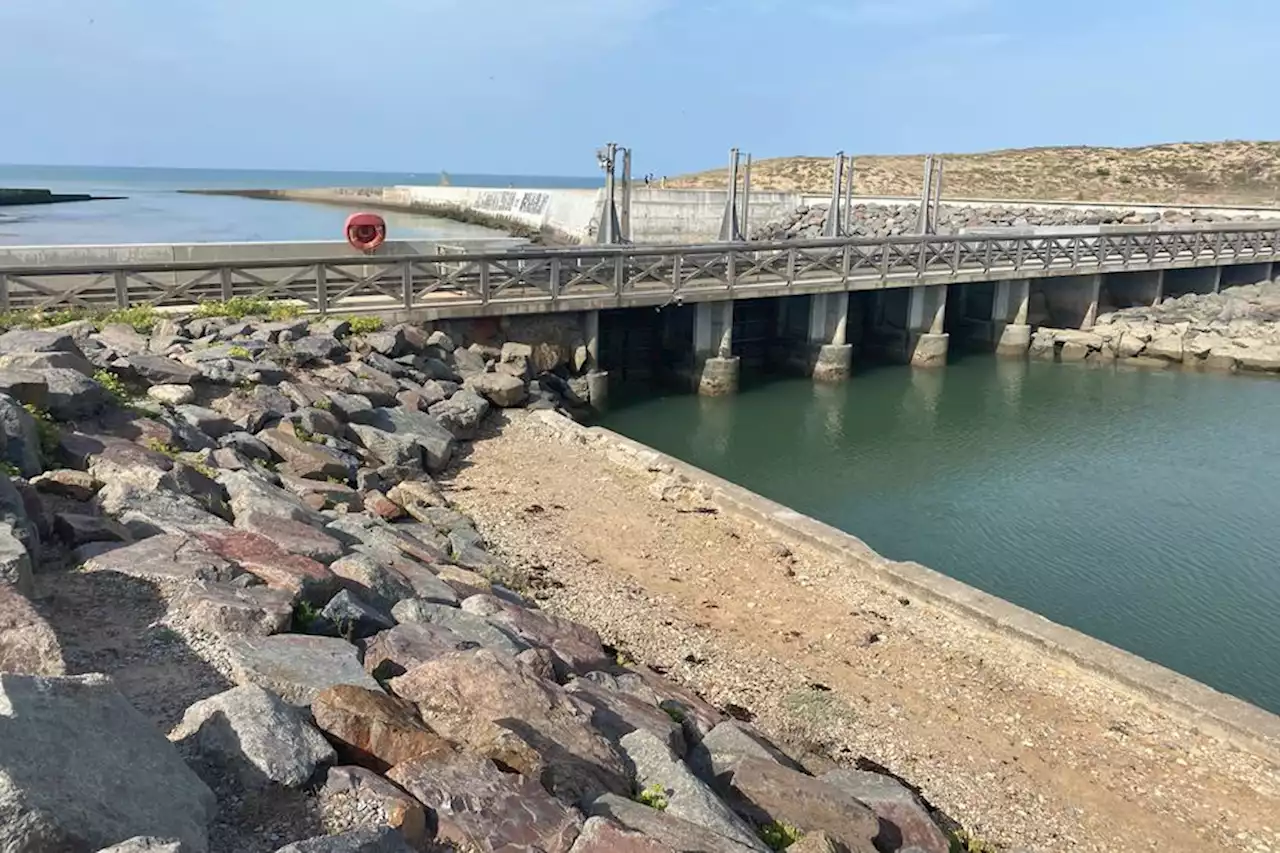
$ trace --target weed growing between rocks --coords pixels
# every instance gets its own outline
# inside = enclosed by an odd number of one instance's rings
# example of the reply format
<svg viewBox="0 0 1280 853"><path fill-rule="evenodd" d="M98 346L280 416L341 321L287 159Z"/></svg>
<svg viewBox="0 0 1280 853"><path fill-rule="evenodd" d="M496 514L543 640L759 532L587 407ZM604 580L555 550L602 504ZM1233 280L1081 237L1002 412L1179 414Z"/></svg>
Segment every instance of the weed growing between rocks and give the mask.
<svg viewBox="0 0 1280 853"><path fill-rule="evenodd" d="M665 811L669 804L666 788L659 784L653 784L638 792L633 798L636 802L659 811Z"/></svg>
<svg viewBox="0 0 1280 853"><path fill-rule="evenodd" d="M302 315L301 306L283 304L278 301L261 298L243 297L234 297L226 301L201 303L192 315L198 318L229 318L240 320L252 316L263 317L272 322L277 322L295 319Z"/></svg>
<svg viewBox="0 0 1280 853"><path fill-rule="evenodd" d="M40 443L42 457L46 460L52 459L56 456L60 442L60 433L48 411L39 408L28 402L23 406L34 419Z"/></svg>
<svg viewBox="0 0 1280 853"><path fill-rule="evenodd" d="M153 437L148 437L143 440L144 447L149 450L176 459L179 452L178 448Z"/></svg>
<svg viewBox="0 0 1280 853"><path fill-rule="evenodd" d="M799 829L785 822L773 822L759 827L758 834L761 839L771 850L778 851L784 850L797 842L804 835Z"/></svg>
<svg viewBox="0 0 1280 853"><path fill-rule="evenodd" d="M140 333L150 333L160 318L153 306L142 305L123 309L106 310L71 308L49 311L32 309L0 313L0 327L7 329L21 327L37 329L48 328L76 321L90 321L100 331L105 325L122 324L130 326Z"/></svg>
<svg viewBox="0 0 1280 853"><path fill-rule="evenodd" d="M108 392L121 407L128 408L132 406L132 396L120 377L110 370L103 369L95 372L92 378Z"/></svg>
<svg viewBox="0 0 1280 853"><path fill-rule="evenodd" d="M973 836L964 830L958 830L950 835L950 848L949 853L998 853L997 848L989 842Z"/></svg>

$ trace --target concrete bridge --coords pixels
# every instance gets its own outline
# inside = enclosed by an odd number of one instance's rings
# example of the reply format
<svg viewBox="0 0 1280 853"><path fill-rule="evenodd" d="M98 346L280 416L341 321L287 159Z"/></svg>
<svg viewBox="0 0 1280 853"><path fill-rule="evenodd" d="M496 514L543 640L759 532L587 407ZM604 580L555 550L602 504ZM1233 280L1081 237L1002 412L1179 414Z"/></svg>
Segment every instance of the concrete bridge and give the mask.
<svg viewBox="0 0 1280 853"><path fill-rule="evenodd" d="M193 244L98 247L20 247L0 249L0 310L125 307L144 304L179 309L202 301L243 297L287 300L315 314L383 313L402 319L429 321L563 313L581 325L594 371L670 368L708 395L734 391L741 363L785 363L827 382L847 378L856 351L926 367L944 364L953 337L1009 355L1025 355L1034 325L1089 329L1101 311L1146 304L1168 297L1270 278L1280 254L1280 223L1187 228L1183 230L1105 227L1085 232L919 236L872 240L843 238L808 241L533 248L502 239L444 243L389 243L367 256L338 243Z"/></svg>

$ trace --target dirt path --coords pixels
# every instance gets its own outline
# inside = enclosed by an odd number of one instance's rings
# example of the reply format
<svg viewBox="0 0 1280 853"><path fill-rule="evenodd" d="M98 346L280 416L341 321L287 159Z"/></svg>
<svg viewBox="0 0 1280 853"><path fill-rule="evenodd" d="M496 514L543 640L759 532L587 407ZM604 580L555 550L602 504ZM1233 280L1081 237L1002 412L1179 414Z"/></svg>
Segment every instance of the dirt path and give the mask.
<svg viewBox="0 0 1280 853"><path fill-rule="evenodd" d="M615 465L599 449L564 442L530 416L519 414L497 435L475 444L470 457L446 485L461 510L473 516L498 553L536 572L544 607L591 625L637 660L659 666L716 702L748 708L764 728L796 745L848 759L869 758L919 785L927 798L979 835L998 844L1047 851L1280 851L1280 767L1198 733L1109 682L860 577L856 565L840 565L808 547L780 543L746 520L681 508L653 496L654 476Z"/></svg>

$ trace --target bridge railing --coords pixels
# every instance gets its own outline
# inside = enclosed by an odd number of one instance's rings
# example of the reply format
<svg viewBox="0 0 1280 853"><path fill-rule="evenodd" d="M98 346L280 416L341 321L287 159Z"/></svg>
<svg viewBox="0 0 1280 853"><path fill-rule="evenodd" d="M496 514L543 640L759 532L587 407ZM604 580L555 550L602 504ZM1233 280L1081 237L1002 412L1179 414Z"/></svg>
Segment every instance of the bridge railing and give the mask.
<svg viewBox="0 0 1280 853"><path fill-rule="evenodd" d="M422 308L442 316L528 311L570 310L581 305L642 305L687 298L692 300L906 286L913 284L1280 261L1280 225L1230 227L1009 235L995 234L738 243L540 248L430 255L363 255L206 261L0 265L0 310L181 306L240 297L290 300L317 314Z"/></svg>

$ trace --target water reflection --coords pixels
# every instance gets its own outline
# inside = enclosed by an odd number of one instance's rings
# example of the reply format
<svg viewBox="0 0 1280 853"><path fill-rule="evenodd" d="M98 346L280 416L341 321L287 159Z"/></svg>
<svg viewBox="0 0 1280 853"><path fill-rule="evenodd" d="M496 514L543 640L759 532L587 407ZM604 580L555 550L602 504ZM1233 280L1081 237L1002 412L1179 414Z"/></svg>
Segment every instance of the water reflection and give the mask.
<svg viewBox="0 0 1280 853"><path fill-rule="evenodd" d="M692 442L700 451L717 460L722 460L728 456L732 448L733 425L737 408L732 403L732 397L709 397L697 396L697 415L692 434Z"/></svg>

